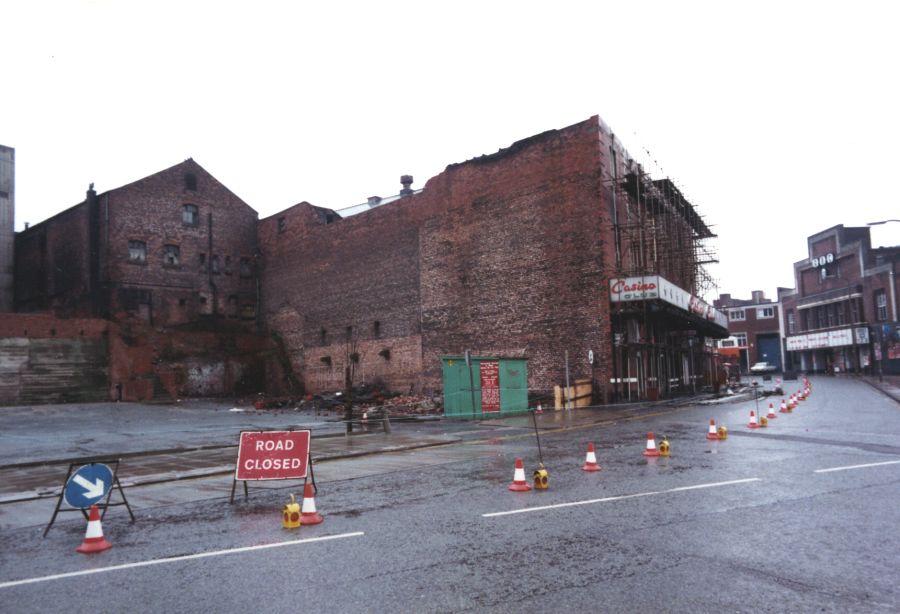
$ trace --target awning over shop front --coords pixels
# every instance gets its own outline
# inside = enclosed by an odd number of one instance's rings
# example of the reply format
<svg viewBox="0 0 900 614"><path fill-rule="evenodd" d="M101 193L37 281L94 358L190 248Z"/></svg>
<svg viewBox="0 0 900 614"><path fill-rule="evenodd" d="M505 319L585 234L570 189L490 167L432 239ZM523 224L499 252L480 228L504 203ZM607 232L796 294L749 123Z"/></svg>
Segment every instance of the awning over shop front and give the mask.
<svg viewBox="0 0 900 614"><path fill-rule="evenodd" d="M636 303L647 302L658 305L661 310L684 321L685 325L696 328L698 333L715 338L725 338L729 336L727 328L727 319L724 314L702 300L658 275L610 279L610 302L615 303Z"/></svg>

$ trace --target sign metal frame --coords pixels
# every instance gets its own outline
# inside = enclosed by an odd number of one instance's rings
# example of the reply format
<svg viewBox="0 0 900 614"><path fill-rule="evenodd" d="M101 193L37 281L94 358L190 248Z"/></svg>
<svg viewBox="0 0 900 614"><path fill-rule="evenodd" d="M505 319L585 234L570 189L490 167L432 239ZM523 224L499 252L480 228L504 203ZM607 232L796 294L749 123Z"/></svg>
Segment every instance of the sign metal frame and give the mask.
<svg viewBox="0 0 900 614"><path fill-rule="evenodd" d="M238 456L235 466L235 470L232 474L232 484L230 495L229 503L234 505L235 493L238 481L243 481L244 498L245 502L249 500L249 494L248 481L298 480L303 479L304 489L308 480L312 481L313 489L317 492L316 482L314 477L313 462L313 458L311 454L312 436L312 431L309 429L302 429L289 428L285 429L275 429L265 430L261 429L245 430L240 431L239 435ZM240 457L240 446L243 433L289 432L305 432L309 433L308 439L307 462L305 476L302 478L267 478L259 480L238 480L237 474Z"/></svg>
<svg viewBox="0 0 900 614"><path fill-rule="evenodd" d="M70 462L58 496L54 511L49 522L44 531L42 537L46 536L54 523L59 513L72 512L80 512L87 521L88 514L85 508L70 507L66 508L62 507L65 495L65 491L70 479L75 471L82 466L101 464L112 466L112 481L106 495L100 499L106 499L102 503L98 501L95 505L102 510L101 521L110 507L125 506L129 514L131 522L135 522L135 517L125 495L124 490L118 477L119 466L121 462L121 458L89 458L74 463ZM118 489L122 502L111 502L112 493Z"/></svg>

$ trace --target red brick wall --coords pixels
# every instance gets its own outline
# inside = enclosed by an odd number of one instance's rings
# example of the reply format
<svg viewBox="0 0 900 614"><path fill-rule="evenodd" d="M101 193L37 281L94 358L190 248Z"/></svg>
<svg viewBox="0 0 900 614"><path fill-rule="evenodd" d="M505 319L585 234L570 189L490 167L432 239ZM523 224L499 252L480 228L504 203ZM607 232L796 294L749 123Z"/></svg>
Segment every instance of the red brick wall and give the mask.
<svg viewBox="0 0 900 614"><path fill-rule="evenodd" d="M211 314L216 303L218 313L231 320L239 320L243 309L252 321L256 303L256 278L240 276L240 259L255 262L257 213L191 159L175 166L100 196L100 218L110 220L100 231L105 244L101 252L101 268L111 282L109 297L110 310L113 314L124 311L151 312L153 324L178 324L196 320L198 316ZM143 241L147 246L147 261L141 265L128 260L128 244L130 240ZM186 225L181 217L185 204L198 206L200 222L195 226ZM180 253L178 266L165 265L163 259L165 245L177 245ZM149 292L151 306L135 308L136 295L123 293L121 288ZM196 177L196 190L188 190L184 178L188 172ZM219 259L219 274L210 274L211 258L215 256ZM201 263L201 254L205 255L205 263Z"/></svg>
<svg viewBox="0 0 900 614"><path fill-rule="evenodd" d="M346 354L348 326L360 352L359 372L379 378L392 387L440 387L440 355L472 350L476 353L525 356L529 359L529 387L548 388L564 379L563 351L570 350L573 378L596 376L599 381L608 381L609 332L607 282L603 270L610 248L604 241L610 216L601 202L599 122L596 117L575 126L534 136L496 154L449 166L444 172L428 181L422 193L328 225L321 210L304 203L260 222L259 239L264 256L262 279L266 323L285 339L294 365L311 390L338 387ZM599 355L601 366L595 374L586 359L589 348ZM278 233L278 218L285 217L284 232ZM321 359L331 357L331 370ZM390 360L378 354L389 349Z"/></svg>

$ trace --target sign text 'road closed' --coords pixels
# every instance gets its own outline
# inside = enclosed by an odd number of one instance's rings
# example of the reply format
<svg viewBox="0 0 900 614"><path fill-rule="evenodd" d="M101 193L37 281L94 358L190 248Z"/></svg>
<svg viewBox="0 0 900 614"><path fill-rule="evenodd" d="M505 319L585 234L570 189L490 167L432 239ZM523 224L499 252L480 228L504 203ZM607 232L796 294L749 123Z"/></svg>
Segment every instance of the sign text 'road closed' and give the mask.
<svg viewBox="0 0 900 614"><path fill-rule="evenodd" d="M306 478L311 435L309 430L298 431L246 431L241 433L236 468L235 479L239 481L294 479Z"/></svg>

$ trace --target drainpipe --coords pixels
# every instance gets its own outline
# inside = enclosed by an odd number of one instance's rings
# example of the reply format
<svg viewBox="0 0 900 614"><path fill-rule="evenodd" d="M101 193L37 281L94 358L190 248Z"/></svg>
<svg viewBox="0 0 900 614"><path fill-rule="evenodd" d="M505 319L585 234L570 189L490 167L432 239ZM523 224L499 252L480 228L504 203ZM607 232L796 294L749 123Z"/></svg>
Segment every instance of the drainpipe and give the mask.
<svg viewBox="0 0 900 614"><path fill-rule="evenodd" d="M212 264L213 260L213 220L212 213L208 213L208 250L209 254L208 267L208 279L210 288L212 292L212 311L213 319L215 320L218 314L217 295L217 288L213 278Z"/></svg>

